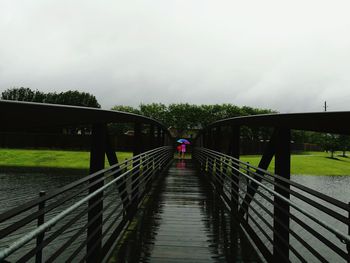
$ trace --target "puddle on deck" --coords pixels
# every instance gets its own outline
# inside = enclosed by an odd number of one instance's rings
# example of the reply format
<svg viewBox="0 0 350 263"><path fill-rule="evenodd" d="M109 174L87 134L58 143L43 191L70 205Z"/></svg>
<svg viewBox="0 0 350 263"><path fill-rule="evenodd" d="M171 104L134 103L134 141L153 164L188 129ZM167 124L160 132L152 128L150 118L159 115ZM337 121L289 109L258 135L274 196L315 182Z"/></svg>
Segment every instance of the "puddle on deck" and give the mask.
<svg viewBox="0 0 350 263"><path fill-rule="evenodd" d="M191 160L175 160L164 178L159 183L155 189L155 193L139 217L137 226L130 226L125 236L124 241L117 253L113 255L111 262L255 262L259 260L254 250L238 228L236 223L230 224L230 218L220 202L213 193L210 186L204 178L198 175Z"/></svg>

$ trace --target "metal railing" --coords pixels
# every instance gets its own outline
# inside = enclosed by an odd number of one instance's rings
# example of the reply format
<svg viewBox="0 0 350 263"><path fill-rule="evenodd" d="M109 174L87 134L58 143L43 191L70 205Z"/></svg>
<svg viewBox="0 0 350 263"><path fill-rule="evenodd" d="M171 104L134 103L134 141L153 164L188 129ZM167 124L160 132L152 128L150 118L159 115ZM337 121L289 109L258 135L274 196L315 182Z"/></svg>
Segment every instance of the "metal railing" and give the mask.
<svg viewBox="0 0 350 263"><path fill-rule="evenodd" d="M276 256L286 262L290 261L311 262L319 261L324 262L350 262L350 237L349 233L350 219L350 205L300 184L249 164L233 157L207 148L195 147L193 157L202 172L207 175L229 211L238 218L241 226L245 233L266 261L271 262L275 261ZM281 245L275 245L280 243L289 250L287 256ZM286 192L291 198L286 198L281 192ZM287 237L283 234L287 231Z"/></svg>
<svg viewBox="0 0 350 263"><path fill-rule="evenodd" d="M0 261L4 260L22 262L35 259L35 262L52 262L58 258L66 262L101 261L107 258L116 241L122 236L123 230L127 224L132 218L144 197L148 192L152 182L169 163L173 156L173 149L169 146L164 146L140 154L130 159L97 172L47 194L41 193L39 198L27 202L0 215Z"/></svg>

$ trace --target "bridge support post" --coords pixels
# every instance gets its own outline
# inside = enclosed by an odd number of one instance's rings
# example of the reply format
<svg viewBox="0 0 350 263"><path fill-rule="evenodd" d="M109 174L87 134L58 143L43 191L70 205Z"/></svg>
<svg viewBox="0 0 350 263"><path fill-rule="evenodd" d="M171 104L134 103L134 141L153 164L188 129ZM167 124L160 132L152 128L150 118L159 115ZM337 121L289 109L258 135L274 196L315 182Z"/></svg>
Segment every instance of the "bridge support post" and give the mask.
<svg viewBox="0 0 350 263"><path fill-rule="evenodd" d="M348 243L346 244L347 252L347 262L350 262L350 243ZM349 209L348 216L348 235L350 235L350 211ZM348 208L350 208L350 202L348 202Z"/></svg>
<svg viewBox="0 0 350 263"><path fill-rule="evenodd" d="M153 124L151 124L150 129L150 136L149 134L150 138L149 142L150 146L149 144L149 149L151 149L155 148L155 139L154 134L155 128Z"/></svg>
<svg viewBox="0 0 350 263"><path fill-rule="evenodd" d="M205 131L201 136L200 134L198 145L196 146L201 147L205 147L205 135L206 137L205 133Z"/></svg>
<svg viewBox="0 0 350 263"><path fill-rule="evenodd" d="M240 126L231 126L230 142L229 149L229 155L237 159L239 159L240 155ZM239 190L239 175L238 171L232 170L232 180L233 178L231 185L231 213L233 213L237 214L238 210ZM233 167L238 170L240 168L239 167L238 163L232 163Z"/></svg>
<svg viewBox="0 0 350 263"><path fill-rule="evenodd" d="M269 142L266 146L264 150L264 152L259 163L258 167L262 169L267 170L271 162L276 151L276 146L275 148L276 142L277 132L275 129L272 135ZM252 181L251 181L247 187L247 193L244 198L242 205L239 210L239 214L242 218L247 211L248 211L249 207L249 205L254 197L256 193L258 188L258 184ZM263 180L261 178L257 176L253 176L253 178L260 182ZM263 173L260 173L257 169L256 173L263 175Z"/></svg>
<svg viewBox="0 0 350 263"><path fill-rule="evenodd" d="M215 174L212 175L217 177L218 189L222 192L224 188L225 179L224 178L224 170L223 161L221 157L216 161L215 162ZM214 143L213 148L215 151L222 152L222 133L221 126L219 126L215 128L214 137Z"/></svg>
<svg viewBox="0 0 350 263"><path fill-rule="evenodd" d="M275 196L274 199L274 237L273 252L274 262L284 262L289 260L289 233L290 219L289 215L290 209L289 204ZM286 179L290 179L290 144L291 136L290 129L284 128L278 128L276 132L277 132L276 140L275 167L275 174L276 174ZM276 178L275 181L279 186L275 185L275 191L284 197L288 199L290 198L290 194L287 190L281 189L281 186L289 190L290 188L289 184L282 181Z"/></svg>
<svg viewBox="0 0 350 263"><path fill-rule="evenodd" d="M222 133L221 126L217 126L219 127L216 127L216 130L214 134L215 138L214 136L215 143L214 144L215 151L223 152L222 151Z"/></svg>
<svg viewBox="0 0 350 263"><path fill-rule="evenodd" d="M212 149L213 143L213 133L212 135L213 131L213 128L209 128L208 131L208 148L211 149Z"/></svg>
<svg viewBox="0 0 350 263"><path fill-rule="evenodd" d="M163 130L161 130L162 132L161 131L162 136L161 139L162 137L161 141L161 145L165 145L165 141L166 137L165 139L165 134Z"/></svg>
<svg viewBox="0 0 350 263"><path fill-rule="evenodd" d="M350 262L350 245L348 242L346 246L347 247L348 257L347 262ZM348 213L348 220L349 218L348 223L348 235L350 235L350 210ZM350 202L348 202L348 206L350 209Z"/></svg>
<svg viewBox="0 0 350 263"><path fill-rule="evenodd" d="M134 143L133 156L135 156L141 153L142 151L142 124L140 123L135 123L134 130ZM131 206L137 205L138 201L138 188L140 172L140 168L138 168L136 172L135 171L132 177L131 192L131 202L134 204ZM140 164L140 160L136 161L133 161L133 167L134 167Z"/></svg>
<svg viewBox="0 0 350 263"><path fill-rule="evenodd" d="M42 243L44 239L45 233L41 233L43 234L38 235L36 239L36 246L39 247ZM35 261L36 263L40 263L44 260L42 260L42 256L43 252L41 248L36 254L36 258ZM44 214L38 217L37 227L43 224L45 220L45 214ZM39 204L39 211L44 209L45 207L45 201L40 203ZM39 197L41 197L45 195L47 193L44 191L40 191L39 193Z"/></svg>
<svg viewBox="0 0 350 263"><path fill-rule="evenodd" d="M140 123L135 123L134 126L134 139L133 152L134 157L142 152L142 137L141 139L142 134L141 129L142 131L142 124Z"/></svg>
<svg viewBox="0 0 350 263"><path fill-rule="evenodd" d="M87 242L87 262L98 262L101 260L102 242L103 201L103 195L102 193L89 200L88 206L89 208L88 217ZM90 174L97 172L104 168L105 160L105 156L106 128L106 124L94 124L92 128L91 150L90 157ZM89 188L89 193L94 192L104 184L103 181ZM103 177L103 174L88 181L90 184Z"/></svg>
<svg viewBox="0 0 350 263"><path fill-rule="evenodd" d="M204 139L205 137L204 146L205 148L209 148L209 142L210 138L208 129L206 129L205 131L205 135Z"/></svg>
<svg viewBox="0 0 350 263"><path fill-rule="evenodd" d="M161 145L161 129L158 125L157 130L157 147L160 147Z"/></svg>
<svg viewBox="0 0 350 263"><path fill-rule="evenodd" d="M106 150L106 154L108 161L111 166L117 164L118 164L118 160L115 149L112 144L111 140L107 132L106 137L106 147L105 145ZM128 194L126 191L126 179L122 178L120 181L118 188L118 191L122 200L124 209L126 209L128 205L129 201ZM122 174L125 171L120 171L114 175L114 179L115 178ZM116 170L120 168L119 164L115 169L117 169Z"/></svg>
<svg viewBox="0 0 350 263"><path fill-rule="evenodd" d="M207 132L208 131L204 130L202 136L203 140L202 138L203 144L202 143L201 147L207 148Z"/></svg>

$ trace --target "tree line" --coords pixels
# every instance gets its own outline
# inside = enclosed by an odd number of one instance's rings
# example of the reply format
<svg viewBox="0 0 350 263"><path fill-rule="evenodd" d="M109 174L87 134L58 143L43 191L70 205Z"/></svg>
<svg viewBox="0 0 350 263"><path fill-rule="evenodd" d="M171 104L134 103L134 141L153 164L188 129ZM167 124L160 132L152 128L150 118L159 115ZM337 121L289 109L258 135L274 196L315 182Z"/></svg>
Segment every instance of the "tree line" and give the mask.
<svg viewBox="0 0 350 263"><path fill-rule="evenodd" d="M227 118L250 115L275 113L277 112L270 109L262 109L245 106L241 107L231 104L198 105L186 103L174 103L167 105L160 103L151 103L149 104L141 104L137 107L126 106L122 105L116 105L111 109L114 110L128 112L142 115L153 118L161 122L168 127L173 127L183 131L183 130L197 128L201 128L215 121Z"/></svg>
<svg viewBox="0 0 350 263"><path fill-rule="evenodd" d="M71 90L64 92L57 93L55 92L51 92L47 93L36 90L33 90L29 88L19 87L21 88L12 88L8 89L1 93L1 99L5 100L9 100L22 101L43 103L58 104L79 106L99 108L101 107L97 100L95 96L89 93L84 92L80 92L76 90Z"/></svg>
<svg viewBox="0 0 350 263"><path fill-rule="evenodd" d="M112 110L128 112L142 115L156 119L160 121L166 126L175 128L182 132L188 129L200 128L204 127L213 122L227 118L252 115L279 113L271 109L264 109L245 106L241 107L231 104L197 105L185 103L171 104L167 105L160 103L151 103L149 104L141 104L137 107L118 105L114 106ZM346 151L350 150L350 137L347 135L341 135L306 131L292 130L292 139L294 143L306 143L315 144L321 146L324 150L329 152L333 159L335 151L342 151L345 157ZM270 139L272 129L264 127L256 128L242 127L240 136L244 139L254 141L266 141ZM128 129L133 129L129 125L119 126L119 132L124 132Z"/></svg>

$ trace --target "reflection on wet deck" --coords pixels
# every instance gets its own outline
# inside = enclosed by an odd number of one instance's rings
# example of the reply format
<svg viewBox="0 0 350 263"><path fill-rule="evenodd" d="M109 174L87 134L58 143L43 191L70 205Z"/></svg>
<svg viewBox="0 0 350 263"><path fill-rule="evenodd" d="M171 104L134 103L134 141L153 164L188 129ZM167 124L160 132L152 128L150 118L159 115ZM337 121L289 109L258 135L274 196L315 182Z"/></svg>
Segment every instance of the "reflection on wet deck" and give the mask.
<svg viewBox="0 0 350 263"><path fill-rule="evenodd" d="M213 193L209 184L195 171L191 160L178 160L173 163L164 179L159 182L149 203L142 210L138 219L138 224L131 224L128 229L123 242L114 257L117 262L254 262L258 261L258 257L247 241L243 237L235 222L230 225L231 219L223 208L221 203Z"/></svg>

